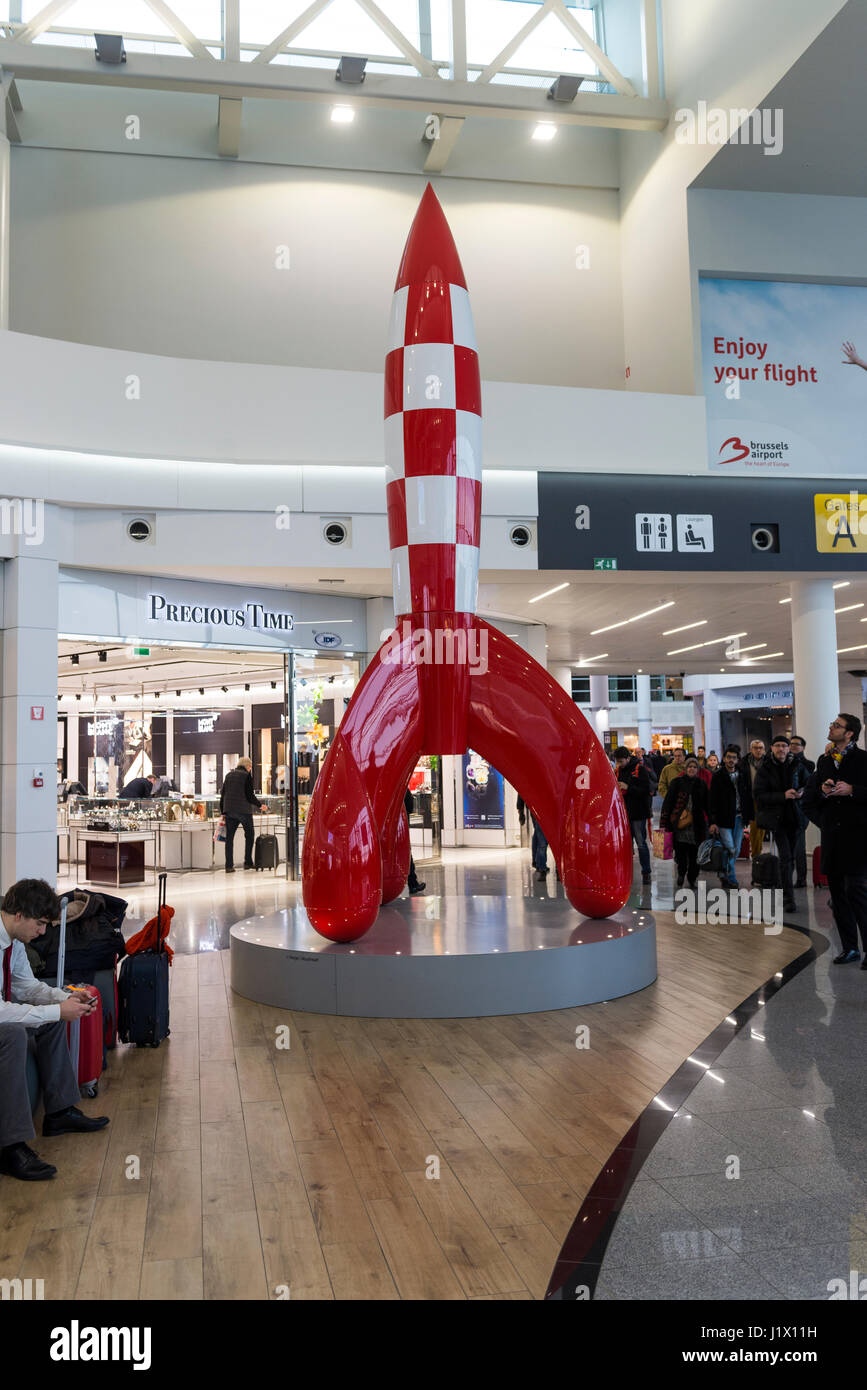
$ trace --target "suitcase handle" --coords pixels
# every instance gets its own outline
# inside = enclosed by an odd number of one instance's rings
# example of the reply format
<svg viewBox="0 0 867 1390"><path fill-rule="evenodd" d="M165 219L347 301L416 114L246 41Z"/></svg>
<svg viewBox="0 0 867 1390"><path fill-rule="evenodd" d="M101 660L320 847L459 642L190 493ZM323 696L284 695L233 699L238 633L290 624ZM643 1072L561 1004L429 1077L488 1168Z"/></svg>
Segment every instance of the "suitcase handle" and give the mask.
<svg viewBox="0 0 867 1390"><path fill-rule="evenodd" d="M65 968L66 927L67 921L68 897L64 896L61 900L61 908L58 949L58 965L57 988L63 988L63 980Z"/></svg>
<svg viewBox="0 0 867 1390"><path fill-rule="evenodd" d="M157 954L161 954L163 949L161 925L162 919L162 909L167 905L167 872L161 872L158 877L158 898L157 921Z"/></svg>

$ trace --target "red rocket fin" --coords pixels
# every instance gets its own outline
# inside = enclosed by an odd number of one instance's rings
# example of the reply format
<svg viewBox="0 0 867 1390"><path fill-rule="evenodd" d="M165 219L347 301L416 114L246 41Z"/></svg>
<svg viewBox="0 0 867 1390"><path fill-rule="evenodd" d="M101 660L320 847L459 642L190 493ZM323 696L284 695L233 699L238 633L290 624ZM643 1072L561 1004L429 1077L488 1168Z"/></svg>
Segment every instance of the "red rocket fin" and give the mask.
<svg viewBox="0 0 867 1390"><path fill-rule="evenodd" d="M593 730L569 696L537 662L503 634L476 617L481 651L485 650L482 636L487 635L486 659L470 677L470 705L467 729L469 746L499 770L536 814L557 862L567 896L577 910L591 917L604 917L617 911L626 903L632 883L632 848L629 824L611 767Z"/></svg>
<svg viewBox="0 0 867 1390"><path fill-rule="evenodd" d="M421 751L423 730L417 666L400 661L397 648L387 641L365 671L351 701L317 779L306 822L302 858L303 900L311 923L322 935L334 941L347 942L357 939L373 924L381 904L400 893L408 871L409 839L403 799L410 775Z"/></svg>

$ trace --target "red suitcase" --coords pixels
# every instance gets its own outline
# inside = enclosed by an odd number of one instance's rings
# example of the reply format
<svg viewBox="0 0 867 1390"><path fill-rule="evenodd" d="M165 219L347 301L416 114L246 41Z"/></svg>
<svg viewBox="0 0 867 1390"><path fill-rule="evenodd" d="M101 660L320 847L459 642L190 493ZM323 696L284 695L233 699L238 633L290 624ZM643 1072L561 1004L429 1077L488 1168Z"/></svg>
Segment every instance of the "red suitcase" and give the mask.
<svg viewBox="0 0 867 1390"><path fill-rule="evenodd" d="M821 870L821 848L817 847L813 852L812 861L812 879L814 887L826 887L828 884L828 880Z"/></svg>
<svg viewBox="0 0 867 1390"><path fill-rule="evenodd" d="M748 827L743 830L742 840L738 856L739 859L744 859L748 860L751 858L750 839L749 829Z"/></svg>
<svg viewBox="0 0 867 1390"><path fill-rule="evenodd" d="M71 1058L82 1095L90 1097L97 1095L98 1081L103 1069L103 1013L99 990L92 985L79 986L77 991L95 997L98 1006L91 1013L67 1024L67 1035ZM64 897L61 904L61 911L57 987L64 988L66 920L67 901Z"/></svg>

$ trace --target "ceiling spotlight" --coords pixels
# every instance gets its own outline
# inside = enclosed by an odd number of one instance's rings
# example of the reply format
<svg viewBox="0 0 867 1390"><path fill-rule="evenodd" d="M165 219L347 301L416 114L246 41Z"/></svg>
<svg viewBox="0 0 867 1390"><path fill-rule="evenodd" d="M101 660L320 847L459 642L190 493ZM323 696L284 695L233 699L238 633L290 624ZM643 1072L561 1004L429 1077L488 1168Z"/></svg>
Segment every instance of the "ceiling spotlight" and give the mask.
<svg viewBox="0 0 867 1390"><path fill-rule="evenodd" d="M78 653L73 653L70 657L71 665L78 665L80 659Z"/></svg>
<svg viewBox="0 0 867 1390"><path fill-rule="evenodd" d="M271 687L272 689L276 689L277 683L276 681L271 681Z"/></svg>
<svg viewBox="0 0 867 1390"><path fill-rule="evenodd" d="M160 693L156 691L154 693L154 699L156 700L160 698Z"/></svg>
<svg viewBox="0 0 867 1390"><path fill-rule="evenodd" d="M115 65L126 62L126 53L124 48L123 37L119 35L110 35L95 33L94 36L96 45L95 56L97 61Z"/></svg>
<svg viewBox="0 0 867 1390"><path fill-rule="evenodd" d="M98 652L98 656L99 662L104 663L107 661L107 651L103 650Z"/></svg>
<svg viewBox="0 0 867 1390"><path fill-rule="evenodd" d="M75 698L79 701L81 700L81 694L76 694Z"/></svg>
<svg viewBox="0 0 867 1390"><path fill-rule="evenodd" d="M203 688L199 688L199 692L198 693L203 696L205 692Z"/></svg>
<svg viewBox="0 0 867 1390"><path fill-rule="evenodd" d="M249 691L251 687L250 688L250 683L245 683L244 687L245 691Z"/></svg>
<svg viewBox="0 0 867 1390"><path fill-rule="evenodd" d="M228 689L230 689L226 686L225 685L221 686L222 693L228 693Z"/></svg>
<svg viewBox="0 0 867 1390"><path fill-rule="evenodd" d="M182 693L180 689L176 689L176 697L180 697Z"/></svg>
<svg viewBox="0 0 867 1390"><path fill-rule="evenodd" d="M568 104L574 100L583 81L583 75L559 75L548 90L548 99Z"/></svg>
<svg viewBox="0 0 867 1390"><path fill-rule="evenodd" d="M111 701L115 703L117 698L115 694L114 694L111 695Z"/></svg>
<svg viewBox="0 0 867 1390"><path fill-rule="evenodd" d="M539 122L535 128L532 137L534 141L547 142L553 140L557 132L557 126L552 122Z"/></svg>
<svg viewBox="0 0 867 1390"><path fill-rule="evenodd" d="M337 105L332 108L331 119L332 123L345 124L349 124L353 122L355 118L355 111L353 107L345 105Z"/></svg>
<svg viewBox="0 0 867 1390"><path fill-rule="evenodd" d="M365 69L368 58L355 55L341 57L335 73L335 80L348 84L361 84L365 78Z"/></svg>

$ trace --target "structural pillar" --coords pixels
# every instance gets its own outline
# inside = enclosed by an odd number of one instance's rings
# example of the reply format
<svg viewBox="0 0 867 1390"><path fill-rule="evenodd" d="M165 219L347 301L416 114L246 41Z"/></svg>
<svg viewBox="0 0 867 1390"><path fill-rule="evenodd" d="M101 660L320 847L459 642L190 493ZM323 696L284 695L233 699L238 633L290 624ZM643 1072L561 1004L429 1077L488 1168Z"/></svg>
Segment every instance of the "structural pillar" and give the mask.
<svg viewBox="0 0 867 1390"><path fill-rule="evenodd" d="M10 242L11 229L10 214L11 146L6 135L0 126L0 331L9 328ZM0 101L4 101L4 91L0 86Z"/></svg>
<svg viewBox="0 0 867 1390"><path fill-rule="evenodd" d="M610 727L609 721L610 713L607 675L592 674L590 678L590 701L593 726L600 740L604 744L604 735Z"/></svg>
<svg viewBox="0 0 867 1390"><path fill-rule="evenodd" d="M638 674L636 678L637 682L637 710L638 744L650 753L652 745L652 716L650 678L650 674Z"/></svg>
<svg viewBox="0 0 867 1390"><path fill-rule="evenodd" d="M28 553L24 538L18 537L20 553L4 565L3 636L0 783L2 787L2 829L0 833L0 872L4 889L23 877L43 878L55 886L57 869L57 804L56 795L58 560ZM33 785L41 775L42 786Z"/></svg>
<svg viewBox="0 0 867 1390"><path fill-rule="evenodd" d="M824 749L829 725L840 711L840 688L836 642L835 596L831 579L793 581L791 585L791 613L794 679L794 730L806 740L807 756L815 761Z"/></svg>

